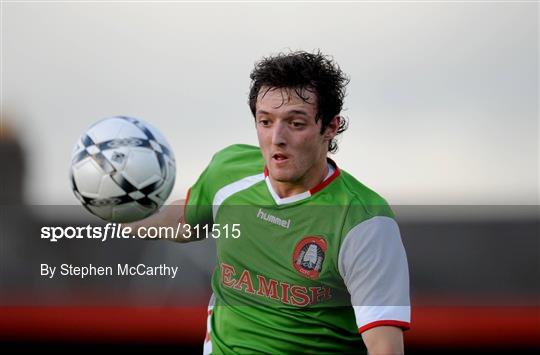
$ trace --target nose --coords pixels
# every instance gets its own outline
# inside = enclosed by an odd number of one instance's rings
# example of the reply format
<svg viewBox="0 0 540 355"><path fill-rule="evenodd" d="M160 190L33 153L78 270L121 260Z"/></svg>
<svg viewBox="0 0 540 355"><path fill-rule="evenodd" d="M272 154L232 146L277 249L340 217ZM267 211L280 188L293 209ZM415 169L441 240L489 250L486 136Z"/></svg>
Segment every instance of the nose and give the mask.
<svg viewBox="0 0 540 355"><path fill-rule="evenodd" d="M272 144L275 145L280 146L284 146L287 142L287 135L286 124L284 124L284 122L279 121L274 124L272 135Z"/></svg>

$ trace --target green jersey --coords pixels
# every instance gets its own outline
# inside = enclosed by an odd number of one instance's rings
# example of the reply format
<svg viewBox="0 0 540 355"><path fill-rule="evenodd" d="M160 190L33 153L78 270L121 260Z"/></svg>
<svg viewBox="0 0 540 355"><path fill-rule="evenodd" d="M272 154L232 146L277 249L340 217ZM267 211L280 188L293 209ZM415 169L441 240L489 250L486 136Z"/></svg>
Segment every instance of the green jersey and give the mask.
<svg viewBox="0 0 540 355"><path fill-rule="evenodd" d="M329 161L329 174L319 186L295 196L280 198L272 188L260 150L255 146L235 145L218 152L190 190L185 212L186 222L193 226L204 227L206 232L217 239L217 264L212 279L213 296L210 305L205 353L356 353L366 351L359 333L376 326L389 325L408 328L410 319L408 267L398 228L391 210L382 198Z"/></svg>

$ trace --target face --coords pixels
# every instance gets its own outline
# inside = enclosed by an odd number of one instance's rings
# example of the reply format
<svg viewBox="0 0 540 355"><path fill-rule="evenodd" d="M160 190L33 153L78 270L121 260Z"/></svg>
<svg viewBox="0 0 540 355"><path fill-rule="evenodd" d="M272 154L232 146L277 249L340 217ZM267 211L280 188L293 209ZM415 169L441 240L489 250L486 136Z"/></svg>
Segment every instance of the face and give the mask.
<svg viewBox="0 0 540 355"><path fill-rule="evenodd" d="M302 99L292 89L270 89L263 87L260 91L256 106L255 120L259 144L269 172L269 176L272 183L289 185L289 188L305 191L315 186L324 179L326 172L326 157L329 142L335 135L340 120L336 115L325 131L321 135L321 120L316 122L317 107L316 94L303 90L302 95L307 98L307 102Z"/></svg>

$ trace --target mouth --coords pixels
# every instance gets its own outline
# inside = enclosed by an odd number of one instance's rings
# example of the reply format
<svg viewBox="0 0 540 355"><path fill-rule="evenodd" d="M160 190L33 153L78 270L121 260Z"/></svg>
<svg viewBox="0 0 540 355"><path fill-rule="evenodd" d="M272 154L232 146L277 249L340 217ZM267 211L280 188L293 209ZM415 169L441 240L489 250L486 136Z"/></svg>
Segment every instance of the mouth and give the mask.
<svg viewBox="0 0 540 355"><path fill-rule="evenodd" d="M286 155L281 153L276 153L272 155L272 160L274 160L276 162L281 163L286 161L290 158Z"/></svg>

